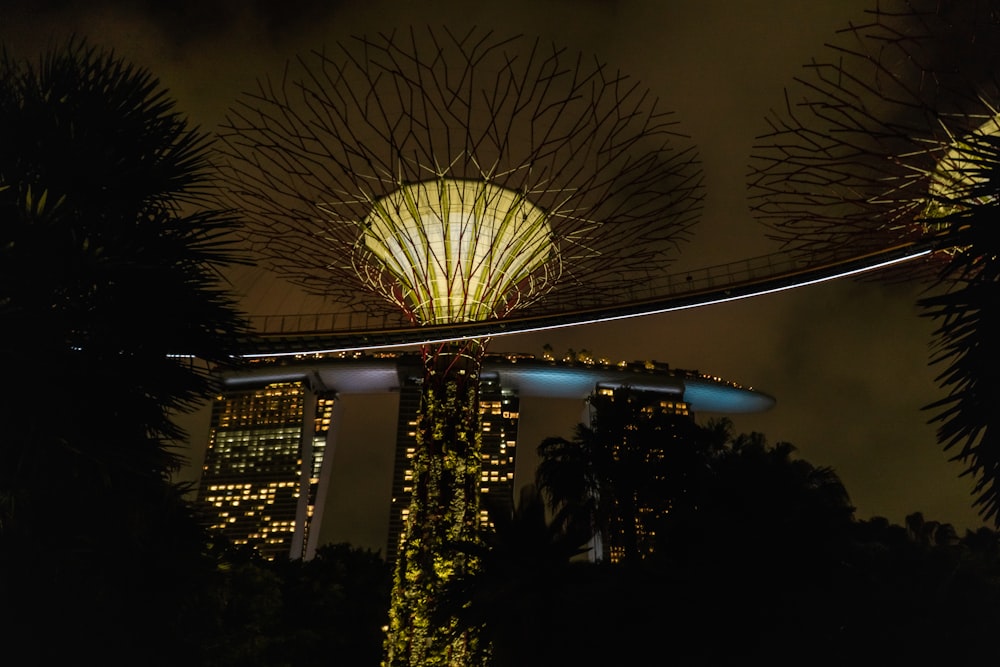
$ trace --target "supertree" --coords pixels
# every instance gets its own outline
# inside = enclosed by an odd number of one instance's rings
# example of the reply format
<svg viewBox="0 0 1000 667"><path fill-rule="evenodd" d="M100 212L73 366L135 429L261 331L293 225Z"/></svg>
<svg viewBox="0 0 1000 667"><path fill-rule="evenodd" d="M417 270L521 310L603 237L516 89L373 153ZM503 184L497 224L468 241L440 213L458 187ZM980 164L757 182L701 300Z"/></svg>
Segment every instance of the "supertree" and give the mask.
<svg viewBox="0 0 1000 667"><path fill-rule="evenodd" d="M996 219L1000 194L1000 4L994 0L948 2L917 0L910 2L886 2L866 14L866 19L845 29L787 90L785 107L769 115L770 132L762 136L751 163L750 186L752 208L778 239L794 251L822 260L903 243L917 243L933 249L932 259L903 276L928 281L929 293L919 301L925 313L937 322L932 363L943 367L937 379L948 394L931 405L940 441L976 480L973 492L983 518L1000 519L1000 434L995 410L1000 400L1000 358L994 346L1000 331L1000 264L996 261L1000 246Z"/></svg>
<svg viewBox="0 0 1000 667"><path fill-rule="evenodd" d="M264 80L233 109L222 130L222 192L244 217L246 237L264 262L305 289L372 317L394 313L413 325L500 319L514 310L526 314L555 299L568 304L621 299L631 285L661 273L698 216L702 178L694 152L647 89L599 61L524 37L502 38L477 28L463 33L425 29L362 37L302 56L288 66L280 81ZM436 622L435 604L448 580L474 567L455 545L473 540L480 515L479 365L486 339L422 346L425 364L411 500L396 568L386 645L388 665L468 664L483 656L474 637Z"/></svg>

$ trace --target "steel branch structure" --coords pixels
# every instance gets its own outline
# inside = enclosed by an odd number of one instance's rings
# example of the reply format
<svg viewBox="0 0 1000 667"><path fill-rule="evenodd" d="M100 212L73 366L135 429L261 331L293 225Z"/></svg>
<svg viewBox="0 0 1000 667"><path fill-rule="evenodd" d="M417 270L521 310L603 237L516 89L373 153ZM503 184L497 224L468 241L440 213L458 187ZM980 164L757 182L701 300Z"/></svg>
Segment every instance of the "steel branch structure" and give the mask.
<svg viewBox="0 0 1000 667"><path fill-rule="evenodd" d="M632 285L660 276L697 217L701 199L701 172L693 152L647 90L602 63L524 38L501 39L480 29L461 34L427 29L363 38L298 59L278 82L265 81L233 110L222 132L221 192L245 218L246 236L263 261L310 292L328 297L341 307L384 320L385 313L398 312L400 323L420 327L500 320L509 314L530 315L556 300L568 308L626 299ZM435 617L435 601L443 598L449 582L476 566L458 545L476 540L481 465L478 378L485 338L424 345L425 371L413 469L413 494L396 568L387 649L388 665L454 665L478 663L483 651L475 636Z"/></svg>
<svg viewBox="0 0 1000 667"><path fill-rule="evenodd" d="M772 131L761 139L751 171L751 196L756 214L771 226L775 236L803 254L822 259L910 240L936 245L935 291L919 303L938 324L933 364L942 366L937 379L947 395L932 404L939 442L976 478L974 493L982 514L1000 524L1000 420L995 409L1000 398L1000 355L996 348L1000 327L1000 225L1000 3L995 0L918 1L882 4L864 23L848 28L788 91L786 107L769 118Z"/></svg>
<svg viewBox="0 0 1000 667"><path fill-rule="evenodd" d="M989 143L1000 134L997 111L1000 100L1000 32L996 22L997 3L978 0L956 3L919 0L912 2L884 2L866 15L866 20L843 30L786 90L785 106L768 116L770 131L760 137L750 166L750 199L755 215L771 227L773 236L791 248L822 262L853 256L906 241L925 241L928 236L941 236L940 249L950 251L960 244L943 218L977 200L976 186L984 177L984 162L991 162Z"/></svg>
<svg viewBox="0 0 1000 667"><path fill-rule="evenodd" d="M516 308L527 313L548 292L565 304L600 293L609 303L636 282L661 273L699 215L702 177L693 148L676 130L674 120L641 85L600 62L522 38L502 39L482 30L460 35L427 30L361 39L299 59L279 81L265 80L234 109L224 129L224 183L232 204L242 211L252 249L270 266L311 293L327 296L339 306L372 313L399 312L414 323L501 316ZM447 312L438 312L440 295L447 295Z"/></svg>

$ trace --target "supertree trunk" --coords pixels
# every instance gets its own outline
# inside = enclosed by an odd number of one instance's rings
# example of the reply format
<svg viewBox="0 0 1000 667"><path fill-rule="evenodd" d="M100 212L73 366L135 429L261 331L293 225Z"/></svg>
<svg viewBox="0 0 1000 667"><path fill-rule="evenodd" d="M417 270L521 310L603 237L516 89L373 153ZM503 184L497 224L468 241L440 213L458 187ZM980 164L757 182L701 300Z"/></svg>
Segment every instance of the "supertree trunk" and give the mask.
<svg viewBox="0 0 1000 667"><path fill-rule="evenodd" d="M444 613L438 606L445 588L454 577L468 574L476 565L465 551L454 546L475 541L478 527L481 462L481 419L479 405L479 375L483 345L478 340L424 349L425 371L416 436L417 449L413 463L413 490L393 582L389 632L386 640L387 666L471 665L483 662L483 650L472 633L457 631L454 616Z"/></svg>

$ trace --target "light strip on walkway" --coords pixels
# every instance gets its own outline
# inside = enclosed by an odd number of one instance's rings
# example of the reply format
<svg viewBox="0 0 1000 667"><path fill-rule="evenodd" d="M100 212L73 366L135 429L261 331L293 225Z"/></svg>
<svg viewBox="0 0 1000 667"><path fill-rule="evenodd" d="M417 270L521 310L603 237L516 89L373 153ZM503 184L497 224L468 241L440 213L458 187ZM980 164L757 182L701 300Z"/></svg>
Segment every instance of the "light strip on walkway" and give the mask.
<svg viewBox="0 0 1000 667"><path fill-rule="evenodd" d="M689 309L741 300L747 298L766 295L852 276L893 266L926 256L931 253L932 249L924 249L909 255L837 273L783 286L752 291L741 295L709 299L681 305L658 308L630 314L601 316L549 325L544 325L509 331L495 331L487 334L423 339L397 343L377 344L292 352L258 353L240 355L245 359L327 354L343 352L401 348L429 344L464 341L473 339L490 338L505 335L531 333L568 327L616 321ZM415 328L414 334L420 330Z"/></svg>

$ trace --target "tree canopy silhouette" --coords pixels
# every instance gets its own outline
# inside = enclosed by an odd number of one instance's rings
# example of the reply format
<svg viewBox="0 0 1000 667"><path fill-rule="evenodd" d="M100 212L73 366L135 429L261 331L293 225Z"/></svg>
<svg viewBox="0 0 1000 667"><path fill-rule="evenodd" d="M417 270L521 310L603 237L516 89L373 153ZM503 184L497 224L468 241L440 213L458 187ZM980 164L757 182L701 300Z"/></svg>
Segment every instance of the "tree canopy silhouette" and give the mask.
<svg viewBox="0 0 1000 667"><path fill-rule="evenodd" d="M174 447L183 434L171 416L192 406L214 386L204 362L226 362L233 334L242 331L241 317L221 287L215 268L238 258L225 236L235 222L227 213L202 205L209 179L208 138L189 127L153 74L76 38L31 62L4 54L0 59L0 319L0 353L11 389L0 404L5 433L0 444L0 593L9 622L3 628L12 640L31 641L33 631L65 634L64 640L30 648L44 662L62 651L82 655L123 650L164 633L152 609L180 591L188 569L199 569L200 537L180 490L169 479L180 459Z"/></svg>
<svg viewBox="0 0 1000 667"><path fill-rule="evenodd" d="M660 433L662 450L688 448L685 456L672 459L674 483L659 486L660 506L669 508L654 522L640 516L655 539L645 557L590 565L589 575L571 580L581 613L567 606L549 620L547 642L533 640L535 646L558 644L575 660L613 664L659 661L680 665L736 665L764 661L774 665L810 664L836 666L856 661L922 665L990 663L996 657L992 629L1000 618L999 557L997 534L985 528L959 539L954 528L911 513L904 528L882 519L855 520L846 489L834 471L798 458L791 443L769 444L761 433L733 435L728 420L695 427L688 442ZM603 449L618 441L602 440L599 421L596 429L580 428L572 441L549 440L539 449L544 458L540 483L549 483L552 515L558 520L573 506L583 518L570 525L610 525L588 519L600 502L581 502L579 492L643 488L635 479L623 485L616 475L646 475L657 479L665 470L656 466L621 468ZM586 474L587 484L571 478ZM636 431L649 426L639 420Z"/></svg>

